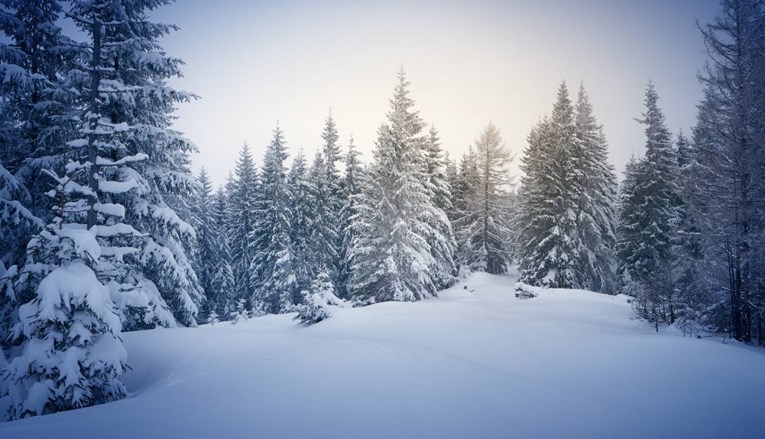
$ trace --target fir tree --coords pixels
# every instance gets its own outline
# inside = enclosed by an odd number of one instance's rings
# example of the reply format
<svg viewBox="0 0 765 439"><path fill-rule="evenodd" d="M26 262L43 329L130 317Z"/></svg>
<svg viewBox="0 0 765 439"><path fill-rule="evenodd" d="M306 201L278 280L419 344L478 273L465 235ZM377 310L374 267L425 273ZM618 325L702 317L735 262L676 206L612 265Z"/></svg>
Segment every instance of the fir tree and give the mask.
<svg viewBox="0 0 765 439"><path fill-rule="evenodd" d="M50 413L98 404L124 397L126 392L122 379L127 355L120 338L121 324L110 295L110 291L96 275L109 260L114 248L101 245L97 228L87 229L80 221L90 191L75 182L71 176L58 177L51 172L51 176L57 184L52 197L59 202L54 211L57 215L51 223L31 240L28 247L29 259L23 270L20 286L34 292L33 298L18 308L18 318L13 331L15 342L20 345L19 352L2 371L0 378L9 383L8 395L10 404L9 418L13 419ZM127 253L136 249L121 249Z"/></svg>
<svg viewBox="0 0 765 439"><path fill-rule="evenodd" d="M221 228L215 223L216 219L214 214L215 202L212 190L212 184L206 171L203 167L197 179L198 185L193 201L193 224L196 230L195 269L205 296L205 315L209 314L216 306L219 301L218 296L220 291L214 288L212 282L222 258L220 252L222 240L224 240L225 229Z"/></svg>
<svg viewBox="0 0 765 439"><path fill-rule="evenodd" d="M445 172L445 164L437 131L432 125L428 136L423 141L423 158L424 164L423 175L426 185L426 189L431 203L434 207L432 214L423 217L423 221L427 222L433 232L427 238L435 264L430 271L438 290L446 288L454 284L456 265L454 259L456 243L452 226L446 213L451 207L451 195Z"/></svg>
<svg viewBox="0 0 765 439"><path fill-rule="evenodd" d="M698 190L699 169L694 159L696 155L693 144L680 132L676 139L675 146L678 169L677 186L679 203L674 210L672 242L673 265L671 274L674 281L675 313L679 325L683 330L692 334L707 323L709 318L707 311L710 302L707 296L707 288L703 280L705 275L702 263L704 255L704 247L701 237L701 230L693 207L701 194Z"/></svg>
<svg viewBox="0 0 765 439"><path fill-rule="evenodd" d="M345 193L342 185L343 183L339 169L338 164L342 159L341 147L338 143L339 138L331 110L325 121L325 126L322 134L323 146L324 177L318 175L310 180L314 182L320 182L319 186L323 186L322 203L325 206L322 213L322 224L317 224L315 230L328 245L323 251L323 256L319 258L319 264L324 264L330 271L334 284L340 283L340 256L343 239L340 230L342 226L341 221L341 212L345 204Z"/></svg>
<svg viewBox="0 0 765 439"><path fill-rule="evenodd" d="M615 231L616 219L615 205L617 196L617 183L613 167L608 163L607 143L600 126L594 116L592 107L583 86L581 85L575 109L577 147L575 151L581 172L576 183L582 187L577 202L577 228L584 250L580 257L579 277L577 284L580 288L607 293L614 293L616 289Z"/></svg>
<svg viewBox="0 0 765 439"><path fill-rule="evenodd" d="M353 226L354 235L350 257L352 268L350 289L355 299L366 303L391 300L411 301L434 296L436 292L436 285L430 271L436 263L427 240L436 233L423 218L431 217L438 214L438 210L432 203L422 175L423 164L422 149L423 138L421 134L423 124L417 112L413 110L414 103L409 96L409 84L402 69L398 76L399 81L395 89L386 123L379 128L372 164L369 168L362 193L358 196Z"/></svg>
<svg viewBox="0 0 765 439"><path fill-rule="evenodd" d="M362 177L362 170L359 158L360 153L356 149L352 136L349 141L348 150L345 159L345 173L342 182L344 204L340 214L340 233L342 240L338 257L339 261L339 280L336 286L338 294L341 298L349 298L348 284L351 276L352 264L350 260L350 252L355 234L353 227L353 216L356 212L357 199L360 193L360 184Z"/></svg>
<svg viewBox="0 0 765 439"><path fill-rule="evenodd" d="M322 268L311 283L310 288L302 291L302 303L298 308L298 312L295 319L306 325L314 324L332 317L332 307L343 306L343 302L336 296L336 291L328 271Z"/></svg>
<svg viewBox="0 0 765 439"><path fill-rule="evenodd" d="M310 271L312 275L318 272L319 267L323 267L328 270L336 277L339 255L337 250L339 239L336 231L339 223L337 204L340 198L334 193L333 184L324 159L325 155L318 151L313 161L308 178L310 182L309 192L311 208L311 222L308 228L312 251L312 259Z"/></svg>
<svg viewBox="0 0 765 439"><path fill-rule="evenodd" d="M309 176L306 164L305 157L301 149L294 159L288 175L288 186L292 196L289 208L292 217L290 233L290 239L295 257L294 267L296 275L298 287L301 291L310 287L316 268L316 254L319 250L316 242L312 238L313 225L316 220L314 190L314 166ZM321 177L325 176L322 172Z"/></svg>
<svg viewBox="0 0 765 439"><path fill-rule="evenodd" d="M230 225L228 216L230 212L227 194L223 188L219 188L213 198L212 218L211 223L217 234L217 249L218 259L214 266L210 283L210 287L214 292L215 301L213 309L219 317L226 319L235 308L237 296L234 274L231 265Z"/></svg>
<svg viewBox="0 0 765 439"><path fill-rule="evenodd" d="M262 171L261 191L258 202L257 222L251 237L255 251L250 270L251 281L255 286L255 296L253 301L257 307L267 312L276 313L290 311L293 305L299 301L299 288L295 269L296 259L290 236L292 229L292 195L288 186L285 164L287 157L286 145L282 131L278 124L273 135L273 139L266 150Z"/></svg>
<svg viewBox="0 0 765 439"><path fill-rule="evenodd" d="M636 295L638 312L657 324L662 322L673 323L675 319L674 304L674 281L672 277L672 224L678 202L678 196L676 187L677 163L671 135L665 125L664 115L658 105L658 95L652 85L648 84L645 101L646 111L639 121L646 125L646 154L632 183L634 187L628 187L633 193L622 194L622 209L628 209L631 218L622 217L627 221L621 227L629 232L621 239L619 270L622 291Z"/></svg>
<svg viewBox="0 0 765 439"><path fill-rule="evenodd" d="M583 170L576 154L578 146L574 109L570 100L565 81L560 87L551 118L543 120L531 131L522 164L524 174L520 196L519 229L519 244L521 281L533 285L560 288L574 288L578 286L578 273L581 266L581 259L586 253L577 230L577 202L583 195Z"/></svg>
<svg viewBox="0 0 765 439"><path fill-rule="evenodd" d="M254 259L255 248L253 248L253 243L257 238L254 234L258 218L256 209L258 209L259 185L258 177L253 159L247 144L245 143L240 153L235 169L234 179L230 179L230 187L227 192L228 196L229 241L231 252L230 262L236 288L235 295L235 300L244 299L249 301L255 292L255 288L250 269Z"/></svg>

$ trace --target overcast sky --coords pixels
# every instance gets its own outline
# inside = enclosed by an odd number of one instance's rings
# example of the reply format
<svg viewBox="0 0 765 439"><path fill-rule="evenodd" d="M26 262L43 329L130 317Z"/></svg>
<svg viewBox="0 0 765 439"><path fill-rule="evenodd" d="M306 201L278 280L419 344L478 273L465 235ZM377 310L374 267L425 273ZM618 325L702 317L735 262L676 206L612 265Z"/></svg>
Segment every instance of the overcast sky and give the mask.
<svg viewBox="0 0 765 439"><path fill-rule="evenodd" d="M718 0L434 1L309 1L181 0L152 14L160 21L177 24L182 29L162 41L169 54L186 60L185 77L172 83L179 88L197 93L202 99L179 108L177 127L199 146L201 152L193 157L195 171L204 165L217 185L224 182L246 140L259 162L278 119L292 151L302 147L310 157L319 145L324 119L331 106L344 145L352 133L367 159L373 147L378 126L384 121L399 66L403 64L411 83L411 94L423 118L439 128L444 148L454 155L461 155L490 120L499 127L510 149L520 158L530 127L551 110L559 83L565 79L573 93L583 81L610 143L611 159L620 174L629 155L643 153L643 128L633 119L641 115L644 89L649 78L655 82L671 131L691 129L702 90L695 76L705 64L704 46L695 21L709 22L717 12Z"/></svg>

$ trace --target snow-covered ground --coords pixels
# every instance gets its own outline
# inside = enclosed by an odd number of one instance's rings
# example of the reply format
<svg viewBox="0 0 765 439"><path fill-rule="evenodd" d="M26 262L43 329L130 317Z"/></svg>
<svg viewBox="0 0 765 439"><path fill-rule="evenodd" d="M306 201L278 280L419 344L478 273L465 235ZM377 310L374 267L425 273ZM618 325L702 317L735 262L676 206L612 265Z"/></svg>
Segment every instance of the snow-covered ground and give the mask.
<svg viewBox="0 0 765 439"><path fill-rule="evenodd" d="M337 310L333 318L310 327L299 326L286 315L262 317L235 325L221 323L211 327L134 332L124 336L132 370L126 378L131 397L111 404L8 423L0 423L0 438L275 438L758 438L765 438L762 409L765 404L765 352L759 349L724 344L718 339L698 340L668 330L658 334L645 324L634 319L625 298L580 291L550 290L529 301L514 298L514 278L477 274L434 299L415 303L385 303L363 308Z"/></svg>

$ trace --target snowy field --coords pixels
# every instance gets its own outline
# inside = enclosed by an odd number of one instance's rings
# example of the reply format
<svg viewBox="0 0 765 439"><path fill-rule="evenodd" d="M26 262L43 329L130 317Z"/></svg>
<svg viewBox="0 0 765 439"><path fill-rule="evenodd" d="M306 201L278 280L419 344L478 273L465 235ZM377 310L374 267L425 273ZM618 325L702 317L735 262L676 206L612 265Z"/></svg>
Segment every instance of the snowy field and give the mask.
<svg viewBox="0 0 765 439"><path fill-rule="evenodd" d="M124 335L132 369L127 378L130 397L111 404L8 423L0 423L1 439L22 438L360 438L765 438L765 424L761 411L765 398L765 351L686 337L670 330L657 334L645 324L635 320L625 299L580 291L550 290L529 301L513 297L514 278L479 274L441 294L441 299L410 303L385 303L358 309L340 309L332 319L310 327L300 327L286 315L262 317L235 325L219 323L213 327L135 332Z"/></svg>

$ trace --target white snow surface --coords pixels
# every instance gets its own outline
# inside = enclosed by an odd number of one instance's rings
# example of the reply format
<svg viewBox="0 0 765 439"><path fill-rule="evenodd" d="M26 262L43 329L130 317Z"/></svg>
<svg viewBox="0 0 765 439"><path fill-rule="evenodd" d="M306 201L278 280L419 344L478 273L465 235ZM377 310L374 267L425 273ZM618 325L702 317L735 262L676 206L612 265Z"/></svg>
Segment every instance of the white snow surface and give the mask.
<svg viewBox="0 0 765 439"><path fill-rule="evenodd" d="M336 308L331 319L306 327L293 322L292 315L265 316L238 323L190 328L161 329L123 334L131 368L126 378L130 397L111 404L0 424L0 438L228 438L232 437L285 438L764 438L765 430L760 414L765 398L765 352L761 349L722 343L720 339L688 339L672 329L657 333L648 325L635 319L625 297L570 290L540 290L538 298L519 300L514 296L515 277L476 274L436 298L413 303L383 303L361 308Z"/></svg>

